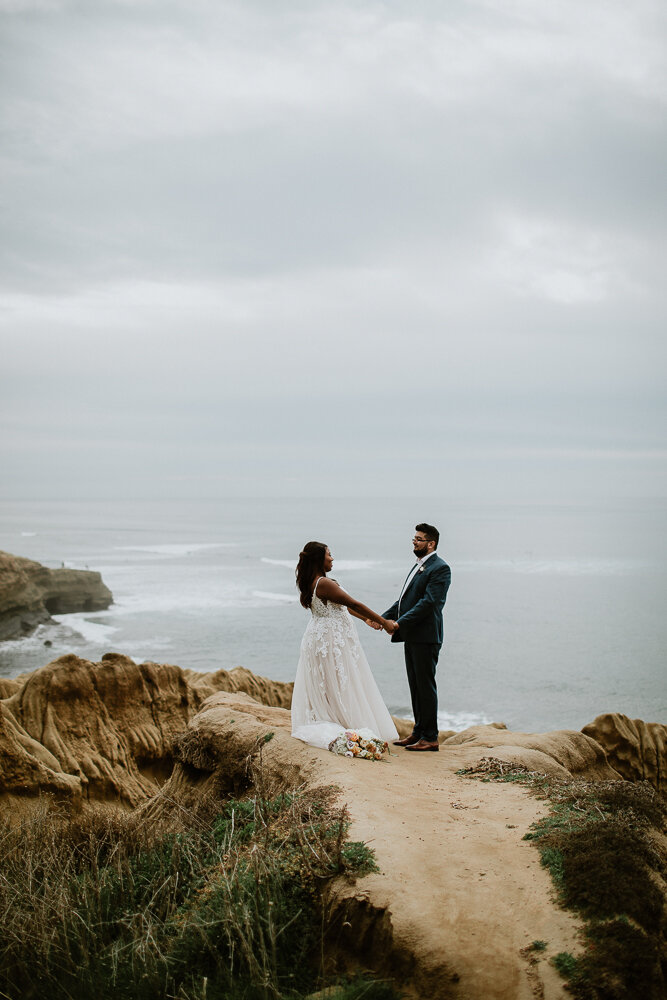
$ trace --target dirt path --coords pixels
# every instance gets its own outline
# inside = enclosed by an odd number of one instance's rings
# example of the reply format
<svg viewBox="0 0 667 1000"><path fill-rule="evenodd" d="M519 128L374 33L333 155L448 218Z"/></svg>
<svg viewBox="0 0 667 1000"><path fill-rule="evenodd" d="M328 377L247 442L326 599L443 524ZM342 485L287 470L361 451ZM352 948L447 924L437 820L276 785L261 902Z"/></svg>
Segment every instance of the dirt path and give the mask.
<svg viewBox="0 0 667 1000"><path fill-rule="evenodd" d="M516 785L478 782L454 774L456 770L480 759L480 748L455 747L421 755L399 750L382 764L334 759L323 751L311 750L324 771L340 784L353 820L350 838L364 840L375 850L381 873L361 879L352 893L376 908L390 910L395 946L414 956L417 964L413 996L431 1000L455 998L462 1000L567 1000L562 980L547 959L559 952L576 950L576 921L552 902L552 880L540 864L537 849L522 838L530 825L547 811L547 806ZM535 940L547 941L546 951L535 953L522 951Z"/></svg>
<svg viewBox="0 0 667 1000"><path fill-rule="evenodd" d="M551 877L541 866L537 849L523 837L532 823L548 812L548 805L517 784L476 781L456 774L456 770L476 763L490 751L472 744L441 746L439 753L416 753L397 748L381 763L339 757L292 739L289 711L246 702L241 696L221 693L211 697L193 724L214 735L227 733L247 743L270 729L273 736L265 750L265 765L279 777L288 775L312 785L337 785L352 817L351 839L365 841L374 849L381 871L338 890L344 908L350 912L348 929L340 932L343 952L353 951L368 968L395 973L397 964L407 971L405 993L416 1000L569 1000L563 982L548 959L562 951L578 951L576 920L554 903ZM546 949L536 954L525 949L534 941L546 941Z"/></svg>

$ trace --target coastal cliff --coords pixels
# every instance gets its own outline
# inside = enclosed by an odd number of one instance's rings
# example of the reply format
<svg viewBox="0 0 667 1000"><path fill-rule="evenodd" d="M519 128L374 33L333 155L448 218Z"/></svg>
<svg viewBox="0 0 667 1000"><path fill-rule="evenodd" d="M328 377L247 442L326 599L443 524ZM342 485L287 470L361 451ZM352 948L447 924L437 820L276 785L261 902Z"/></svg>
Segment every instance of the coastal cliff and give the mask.
<svg viewBox="0 0 667 1000"><path fill-rule="evenodd" d="M87 611L97 611L107 609L113 602L113 595L103 582L98 572L64 568L50 569L37 562L0 551L0 640L19 639L32 633L38 625L51 621L51 615Z"/></svg>
<svg viewBox="0 0 667 1000"><path fill-rule="evenodd" d="M338 794L351 820L350 837L371 844L379 869L360 880L333 880L326 899L331 935L321 956L331 974L362 968L398 984L406 999L564 1000L569 995L556 969L556 958L581 950L584 913L565 910L557 903L550 877L527 832L557 822L548 816L548 797L575 787L574 818L596 789L613 800L627 787L661 801L667 764L667 727L603 714L581 732L512 733L501 722L441 736L440 754L420 755L396 751L379 764L350 760L292 740L289 708L293 686L259 677L242 668L202 674L170 664L136 663L120 654L107 654L96 664L68 654L25 676L0 682L0 814L9 828L38 814L46 791L61 815L95 816L95 810L136 821L137 829L163 837L206 826L226 802L241 800L271 793L283 804L304 790ZM629 864L635 859L637 812L626 808ZM664 883L659 861L647 884L658 892L657 915ZM657 827L645 841L654 855L664 848L664 835ZM614 845L613 864L620 869L625 864L623 843ZM663 975L655 965L655 990L642 995L658 997ZM595 800L592 829L607 815ZM520 781L536 782L540 795L529 794ZM603 850L595 840L594 860Z"/></svg>
<svg viewBox="0 0 667 1000"><path fill-rule="evenodd" d="M269 680L241 667L204 674L174 665L149 662L138 664L122 654L107 653L98 664L68 654L19 679L0 678L0 808L15 797L24 803L47 789L75 803L101 801L130 809L150 799L178 766L178 741L188 732L197 732L212 705L230 704L257 723L272 722L289 735L292 684ZM580 731L569 730L532 734L511 732L501 723L472 727L459 733L441 733L441 749L464 766L483 756L517 764L559 778L574 777L595 780L647 780L662 794L667 788L667 727L606 713ZM295 762L314 751L297 741L288 742ZM404 721L396 719L399 730L405 728Z"/></svg>
<svg viewBox="0 0 667 1000"><path fill-rule="evenodd" d="M18 809L45 790L76 807L83 802L103 802L123 809L132 808L152 797L172 771L175 739L183 735L205 699L217 691L242 692L285 710L290 703L292 685L270 681L240 667L203 675L174 665L147 662L139 665L124 655L108 653L96 664L72 655L63 656L21 679L0 681L0 774L0 810L4 801L11 801Z"/></svg>

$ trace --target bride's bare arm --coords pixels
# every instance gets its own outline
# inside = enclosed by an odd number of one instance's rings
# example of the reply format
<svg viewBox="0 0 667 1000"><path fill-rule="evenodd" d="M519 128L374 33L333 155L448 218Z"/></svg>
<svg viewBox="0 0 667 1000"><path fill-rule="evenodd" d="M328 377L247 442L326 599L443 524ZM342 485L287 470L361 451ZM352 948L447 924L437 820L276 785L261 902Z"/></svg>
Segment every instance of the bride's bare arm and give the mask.
<svg viewBox="0 0 667 1000"><path fill-rule="evenodd" d="M380 624L365 617L359 613L349 608L348 609L348 613L354 617L360 620L365 621L363 622L376 630L381 630L382 626Z"/></svg>
<svg viewBox="0 0 667 1000"><path fill-rule="evenodd" d="M384 628L386 620L366 606L349 595L336 583L330 579L325 577L319 580L317 587L317 596L345 606L354 616L364 620L369 619Z"/></svg>

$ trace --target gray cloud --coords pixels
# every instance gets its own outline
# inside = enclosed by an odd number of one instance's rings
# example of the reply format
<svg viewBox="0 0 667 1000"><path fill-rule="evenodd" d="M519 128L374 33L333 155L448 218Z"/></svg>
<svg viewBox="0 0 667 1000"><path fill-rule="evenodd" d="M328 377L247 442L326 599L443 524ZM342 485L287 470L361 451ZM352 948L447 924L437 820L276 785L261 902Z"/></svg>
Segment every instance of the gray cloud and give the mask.
<svg viewBox="0 0 667 1000"><path fill-rule="evenodd" d="M436 491L665 492L664 213L664 14L659 3L457 3L286 4L183 2L2 2L3 239L0 290L4 495L65 495L74 490L258 491L318 490L334 471L338 492L398 489L395 462L407 477L428 462L436 468Z"/></svg>

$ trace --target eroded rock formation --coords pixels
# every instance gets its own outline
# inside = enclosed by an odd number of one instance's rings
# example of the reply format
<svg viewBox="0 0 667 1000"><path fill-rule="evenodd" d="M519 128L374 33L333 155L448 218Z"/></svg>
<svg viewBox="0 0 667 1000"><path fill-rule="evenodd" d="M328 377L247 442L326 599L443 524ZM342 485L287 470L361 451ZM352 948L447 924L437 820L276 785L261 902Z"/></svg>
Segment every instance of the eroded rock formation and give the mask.
<svg viewBox="0 0 667 1000"><path fill-rule="evenodd" d="M246 668L240 666L228 671L223 669L209 673L202 673L189 669L183 671L188 683L195 689L202 700L219 691L246 693L258 703L289 709L291 705L293 683L276 682L254 674Z"/></svg>
<svg viewBox="0 0 667 1000"><path fill-rule="evenodd" d="M39 624L51 621L51 615L85 611L96 611L108 608L113 601L113 596L97 572L62 568L50 569L34 561L0 551L0 640L21 638L31 633Z"/></svg>
<svg viewBox="0 0 667 1000"><path fill-rule="evenodd" d="M535 734L515 733L498 724L472 727L446 739L442 748L460 746L486 748L487 752L482 756L491 756L504 761L518 763L535 771L565 778L569 776L589 778L595 780L606 780L619 778L619 773L609 764L604 750L596 740L581 732L566 730Z"/></svg>
<svg viewBox="0 0 667 1000"><path fill-rule="evenodd" d="M147 802L164 786L174 801L205 790L211 774L224 775L230 790L238 785L249 746L265 733L275 733L285 752L273 756L282 772L306 768L316 752L291 738L289 707L293 685L258 677L242 667L202 675L173 665L148 662L138 665L127 657L109 652L96 664L68 654L32 673L0 684L0 807L26 802L47 791L75 805L87 800L128 809ZM647 780L664 792L666 727L614 715L600 716L582 732L564 731L536 734L512 733L499 723L445 735L440 747L448 766L464 767L489 756L553 775L605 779Z"/></svg>
<svg viewBox="0 0 667 1000"><path fill-rule="evenodd" d="M626 779L632 781L647 780L659 791L663 792L667 791L667 726L656 723L647 723L640 720L631 720L626 715L618 713L608 713L597 716L593 722L584 727L582 732L602 746L611 765Z"/></svg>
<svg viewBox="0 0 667 1000"><path fill-rule="evenodd" d="M151 797L172 771L174 741L181 736L207 696L216 691L261 693L265 701L279 705L289 704L292 685L269 681L241 668L198 676L191 682L192 673L170 664L143 663L139 666L126 656L106 653L100 663L92 663L72 655L64 656L29 675L22 683L6 681L7 696L0 704L0 799L31 798L46 790L76 803L83 799L133 807Z"/></svg>
<svg viewBox="0 0 667 1000"><path fill-rule="evenodd" d="M444 736L439 754L415 755L400 750L380 764L352 761L292 740L289 706L293 685L269 681L241 668L207 674L151 662L138 665L124 655L106 654L98 664L67 655L28 675L0 682L0 812L16 816L44 790L75 806L88 801L125 809L136 807L134 820L166 832L214 815L222 796L242 794L255 783L256 794L270 797L283 788L335 786L349 809L352 839L372 844L380 870L356 884L339 883L332 897L341 935L328 939L328 959L347 969L350 956L381 975L405 984L409 996L448 1000L458 994L500 1000L526 996L563 997L563 987L550 960L537 967L529 941L547 941L552 955L577 949L581 927L553 901L553 887L524 831L544 817L545 804L513 784L480 783L461 776L460 771L489 756L555 775L614 780L646 778L660 783L664 774L665 727L603 715L582 732L512 733L500 722Z"/></svg>

